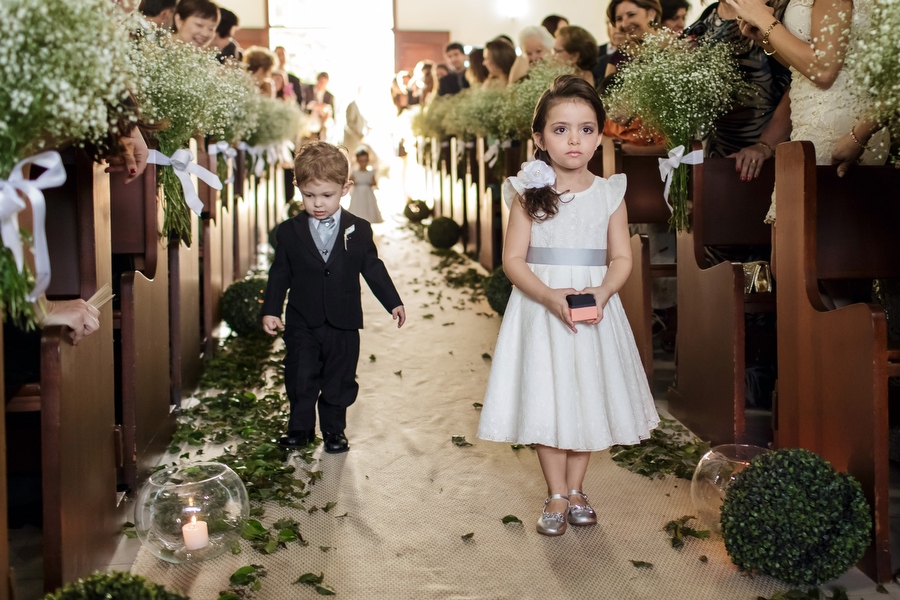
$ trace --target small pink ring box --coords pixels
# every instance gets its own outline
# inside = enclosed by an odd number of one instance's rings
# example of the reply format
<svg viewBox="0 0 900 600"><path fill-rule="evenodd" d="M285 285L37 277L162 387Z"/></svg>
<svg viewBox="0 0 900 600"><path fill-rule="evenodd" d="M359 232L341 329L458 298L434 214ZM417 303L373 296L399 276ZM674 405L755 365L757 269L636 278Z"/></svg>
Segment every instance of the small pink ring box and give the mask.
<svg viewBox="0 0 900 600"><path fill-rule="evenodd" d="M574 322L583 322L596 320L598 316L598 311L595 298L593 294L574 294L565 296L569 307L570 316Z"/></svg>

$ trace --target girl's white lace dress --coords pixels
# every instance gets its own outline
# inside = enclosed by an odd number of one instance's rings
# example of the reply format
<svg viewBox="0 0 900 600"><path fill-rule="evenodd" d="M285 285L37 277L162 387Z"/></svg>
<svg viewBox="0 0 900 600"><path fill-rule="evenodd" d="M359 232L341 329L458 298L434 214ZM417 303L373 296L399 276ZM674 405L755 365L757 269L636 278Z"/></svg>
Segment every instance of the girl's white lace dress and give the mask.
<svg viewBox="0 0 900 600"><path fill-rule="evenodd" d="M375 180L375 175L373 171L353 170L353 177L354 184L351 193L351 202L349 208L351 213L372 223L381 223L383 219L378 206L376 196L373 189L373 184Z"/></svg>
<svg viewBox="0 0 900 600"><path fill-rule="evenodd" d="M792 129L791 140L806 140L814 142L817 165L831 165L834 145L842 137L864 116L865 108L846 68L842 69L832 86L828 90L819 88L809 79L791 66L792 79L790 93ZM812 10L815 0L791 0L784 13L783 23L787 30L800 39L810 44ZM849 53L858 52L857 41L861 32L869 26L870 0L853 0ZM876 165L885 163L887 153L887 133L883 131L872 137L868 145L872 150L866 151L861 158L861 164ZM766 223L774 223L776 215L775 195L766 218Z"/></svg>
<svg viewBox="0 0 900 600"><path fill-rule="evenodd" d="M658 416L632 333L618 294L611 297L605 309L602 321L594 326L577 322L575 334L541 305L514 288L501 325L477 435L480 439L527 444L534 443L560 448L585 451L601 450L615 444L633 444L648 437L658 423ZM618 174L608 179L597 177L587 190L565 196L555 217L532 225L531 246L541 248L584 249L606 249L609 217L623 200L626 184L625 175ZM607 271L607 266L566 266L547 264L528 264L533 271L548 287L581 289L600 285ZM508 183L504 187L505 200L510 203L515 192Z"/></svg>

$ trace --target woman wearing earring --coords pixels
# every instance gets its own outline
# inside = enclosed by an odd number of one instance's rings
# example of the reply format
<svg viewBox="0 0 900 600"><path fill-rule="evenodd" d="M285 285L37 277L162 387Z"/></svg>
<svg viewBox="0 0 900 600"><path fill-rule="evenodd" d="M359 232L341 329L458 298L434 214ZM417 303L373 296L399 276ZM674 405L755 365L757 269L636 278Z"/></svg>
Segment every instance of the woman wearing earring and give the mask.
<svg viewBox="0 0 900 600"><path fill-rule="evenodd" d="M185 43L194 45L201 48L208 46L216 35L216 31L220 18L219 6L209 0L180 0L176 8L174 20L175 28L175 37Z"/></svg>
<svg viewBox="0 0 900 600"><path fill-rule="evenodd" d="M625 37L625 43L610 56L605 75L607 77L617 72L619 64L628 60L630 55L636 51L645 35L659 28L659 20L662 14L662 10L659 0L612 0L607 9L607 18Z"/></svg>

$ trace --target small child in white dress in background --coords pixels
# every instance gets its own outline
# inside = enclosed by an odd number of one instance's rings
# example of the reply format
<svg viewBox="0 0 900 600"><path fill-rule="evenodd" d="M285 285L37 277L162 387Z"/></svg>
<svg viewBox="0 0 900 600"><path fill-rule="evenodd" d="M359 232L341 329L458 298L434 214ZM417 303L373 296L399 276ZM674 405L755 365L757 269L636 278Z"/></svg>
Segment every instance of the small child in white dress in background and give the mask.
<svg viewBox="0 0 900 600"><path fill-rule="evenodd" d="M597 517L582 489L590 454L616 444L634 444L649 436L659 419L631 330L617 293L631 273L632 259L624 195L627 181L622 173L607 179L595 176L586 168L599 144L605 113L595 89L583 80L566 74L556 79L539 101L534 113L533 132L537 160L524 164L517 177L508 178L504 186L504 199L511 207L502 265L514 287L501 325L477 435L484 440L535 445L549 494L536 529L545 536L563 535L568 525L596 525Z"/></svg>
<svg viewBox="0 0 900 600"><path fill-rule="evenodd" d="M351 194L350 212L372 223L382 223L383 219L378 207L374 189L377 185L377 179L375 173L369 168L369 153L364 149L359 149L355 155L358 167L351 173L351 179L354 184Z"/></svg>

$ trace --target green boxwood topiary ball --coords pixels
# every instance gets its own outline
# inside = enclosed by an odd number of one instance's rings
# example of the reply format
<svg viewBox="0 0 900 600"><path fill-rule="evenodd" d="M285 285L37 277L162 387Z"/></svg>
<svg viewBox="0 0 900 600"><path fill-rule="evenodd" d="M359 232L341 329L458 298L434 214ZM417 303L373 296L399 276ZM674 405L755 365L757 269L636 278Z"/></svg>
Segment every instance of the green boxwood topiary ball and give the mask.
<svg viewBox="0 0 900 600"><path fill-rule="evenodd" d="M262 333L260 310L264 299L264 295L267 279L259 277L250 277L232 283L223 294L221 301L221 309L222 317L236 334L244 336Z"/></svg>
<svg viewBox="0 0 900 600"><path fill-rule="evenodd" d="M442 249L450 249L459 239L461 228L456 222L447 217L439 217L434 219L427 229L427 235L430 242L435 248Z"/></svg>
<svg viewBox="0 0 900 600"><path fill-rule="evenodd" d="M54 592L47 594L43 600L105 600L109 598L135 600L189 600L184 596L167 591L164 587L149 581L141 577L125 572L111 572L109 573L95 573L84 579L79 579Z"/></svg>
<svg viewBox="0 0 900 600"><path fill-rule="evenodd" d="M425 201L421 200L410 200L407 204L404 210L404 215L410 222L420 222L431 215L431 210Z"/></svg>
<svg viewBox="0 0 900 600"><path fill-rule="evenodd" d="M484 293L492 309L502 316L505 312L512 290L512 285L505 273L501 264L486 279L484 285Z"/></svg>
<svg viewBox="0 0 900 600"><path fill-rule="evenodd" d="M795 585L815 585L838 578L857 563L869 544L872 525L869 507L858 482L848 474L838 472L820 456L804 449L785 449L761 455L752 460L750 465L736 476L726 495L721 512L722 533L726 548L734 563L745 570L761 572Z"/></svg>

